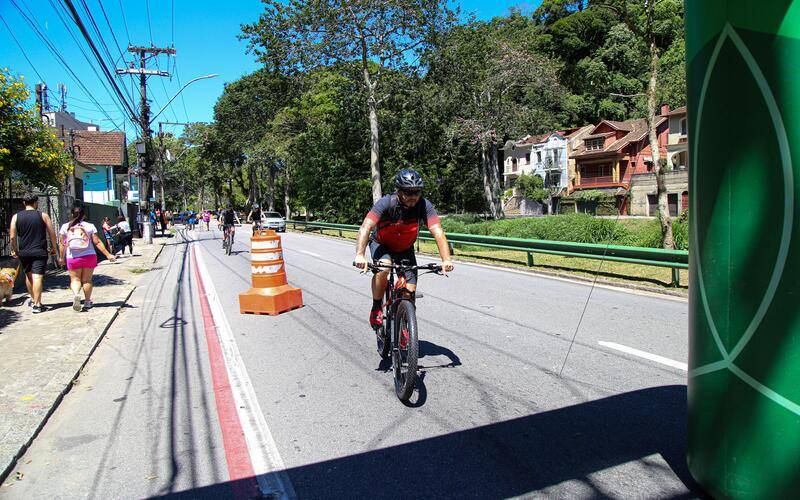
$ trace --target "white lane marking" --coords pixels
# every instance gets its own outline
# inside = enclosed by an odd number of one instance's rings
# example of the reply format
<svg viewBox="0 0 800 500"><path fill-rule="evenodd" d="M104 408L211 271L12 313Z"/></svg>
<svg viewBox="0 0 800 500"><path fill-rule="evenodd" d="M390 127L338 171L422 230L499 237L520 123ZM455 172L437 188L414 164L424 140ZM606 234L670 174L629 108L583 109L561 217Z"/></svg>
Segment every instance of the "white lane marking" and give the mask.
<svg viewBox="0 0 800 500"><path fill-rule="evenodd" d="M261 490L265 495L278 494L277 498L294 499L296 495L275 441L264 418L252 384L241 356L232 331L205 264L203 254L206 250L199 244L196 254L198 266L215 323L231 386L252 464Z"/></svg>
<svg viewBox="0 0 800 500"><path fill-rule="evenodd" d="M321 258L321 255L308 251L302 250L296 250L298 251L305 254L316 257Z"/></svg>
<svg viewBox="0 0 800 500"><path fill-rule="evenodd" d="M683 371L688 371L688 365L684 363L654 354L643 351L613 342L599 341L598 343L602 346L617 350L629 354L656 362L668 366L679 369Z"/></svg>

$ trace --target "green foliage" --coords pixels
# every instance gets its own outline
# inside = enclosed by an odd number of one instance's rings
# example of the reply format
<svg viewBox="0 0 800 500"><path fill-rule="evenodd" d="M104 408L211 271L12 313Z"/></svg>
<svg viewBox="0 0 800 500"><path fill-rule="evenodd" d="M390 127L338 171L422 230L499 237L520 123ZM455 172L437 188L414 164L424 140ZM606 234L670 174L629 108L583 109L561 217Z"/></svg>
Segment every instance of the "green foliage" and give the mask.
<svg viewBox="0 0 800 500"><path fill-rule="evenodd" d="M608 243L620 245L661 248L661 235L659 221L651 220L634 228L630 228L615 219L598 218L585 214L567 214L543 217L523 218L494 221L484 221L475 216L447 217L442 218L442 226L448 233L476 234L492 236L587 243ZM673 228L677 249L688 250L688 222L674 221Z"/></svg>
<svg viewBox="0 0 800 500"><path fill-rule="evenodd" d="M515 181L515 186L521 190L525 198L537 201L541 201L549 198L550 194L549 190L545 189L543 179L537 175L530 175L522 173Z"/></svg>
<svg viewBox="0 0 800 500"><path fill-rule="evenodd" d="M55 136L52 130L39 119L34 109L26 106L29 94L22 77L16 78L6 69L0 69L0 178L14 174L24 183L41 188L61 185L72 168L70 159L64 150L63 144Z"/></svg>
<svg viewBox="0 0 800 500"><path fill-rule="evenodd" d="M267 0L257 22L242 26L242 35L265 68L229 84L215 107L215 123L205 128L198 145L199 185L243 201L265 191L269 171L275 174L276 201L287 190L291 205L328 220L359 223L371 203L369 105L375 105L380 132L380 160L383 192L392 192L392 174L402 167L418 168L426 182L425 194L442 213L488 212L482 167L494 168L496 147L508 139L597 122L603 118L620 120L644 116L645 99L611 94L635 95L644 91L649 69L644 2L629 0L543 0L530 17L517 11L486 21L465 20L459 24L445 1L421 3L402 0L387 2L355 1L344 8L339 1L289 2ZM683 6L681 0L661 0L655 7L651 32L660 51L659 98L674 107L685 104L683 22ZM597 192L577 192L569 200L599 213L616 213L614 201ZM543 200L550 194L533 183L522 188L527 198ZM453 219L450 224L474 225Z"/></svg>
<svg viewBox="0 0 800 500"><path fill-rule="evenodd" d="M613 198L603 192L599 190L579 190L574 192L570 195L562 198L565 199L580 201L599 201Z"/></svg>

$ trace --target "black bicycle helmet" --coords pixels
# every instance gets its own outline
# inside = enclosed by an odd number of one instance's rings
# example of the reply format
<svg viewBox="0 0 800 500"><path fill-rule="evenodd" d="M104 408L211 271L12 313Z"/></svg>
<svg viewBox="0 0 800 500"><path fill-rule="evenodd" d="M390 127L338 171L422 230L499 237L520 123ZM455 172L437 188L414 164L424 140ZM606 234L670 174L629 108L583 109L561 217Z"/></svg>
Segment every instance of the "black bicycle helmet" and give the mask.
<svg viewBox="0 0 800 500"><path fill-rule="evenodd" d="M404 168L397 172L395 179L395 186L399 189L420 189L424 188L424 182L420 174L415 169Z"/></svg>

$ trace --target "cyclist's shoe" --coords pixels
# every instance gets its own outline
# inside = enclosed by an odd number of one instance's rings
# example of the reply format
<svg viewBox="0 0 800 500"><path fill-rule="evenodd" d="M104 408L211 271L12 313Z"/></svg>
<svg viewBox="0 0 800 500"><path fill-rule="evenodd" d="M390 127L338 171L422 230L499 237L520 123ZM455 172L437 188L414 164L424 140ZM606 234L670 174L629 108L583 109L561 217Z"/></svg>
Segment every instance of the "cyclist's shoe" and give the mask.
<svg viewBox="0 0 800 500"><path fill-rule="evenodd" d="M371 311L369 319L370 325L374 330L378 330L383 324L383 313L381 309L377 309Z"/></svg>

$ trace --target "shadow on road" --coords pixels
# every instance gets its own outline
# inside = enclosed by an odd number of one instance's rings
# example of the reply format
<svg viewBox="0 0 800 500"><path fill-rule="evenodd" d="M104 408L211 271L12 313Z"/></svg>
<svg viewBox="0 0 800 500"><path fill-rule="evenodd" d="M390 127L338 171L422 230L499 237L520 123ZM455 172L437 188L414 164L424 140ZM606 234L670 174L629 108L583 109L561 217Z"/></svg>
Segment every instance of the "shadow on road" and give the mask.
<svg viewBox="0 0 800 500"><path fill-rule="evenodd" d="M687 489L668 498L692 498L703 496L689 474L686 464L686 387L674 385L640 390L515 419L364 453L315 463L287 470L299 498L382 498L397 497L400 490L411 496L446 498L504 498L532 493L568 481L576 481L587 497L606 498L618 494L607 486L599 487L591 475L596 472L633 461L640 461L638 468L649 469L649 477L678 478ZM233 487L244 487L247 480L235 484L228 482L174 494L170 498L206 498L229 497ZM376 471L395 471L402 481L375 481ZM666 464L646 458L652 455L660 455Z"/></svg>
<svg viewBox="0 0 800 500"><path fill-rule="evenodd" d="M20 319L22 313L8 309L0 308L0 330L12 324Z"/></svg>

